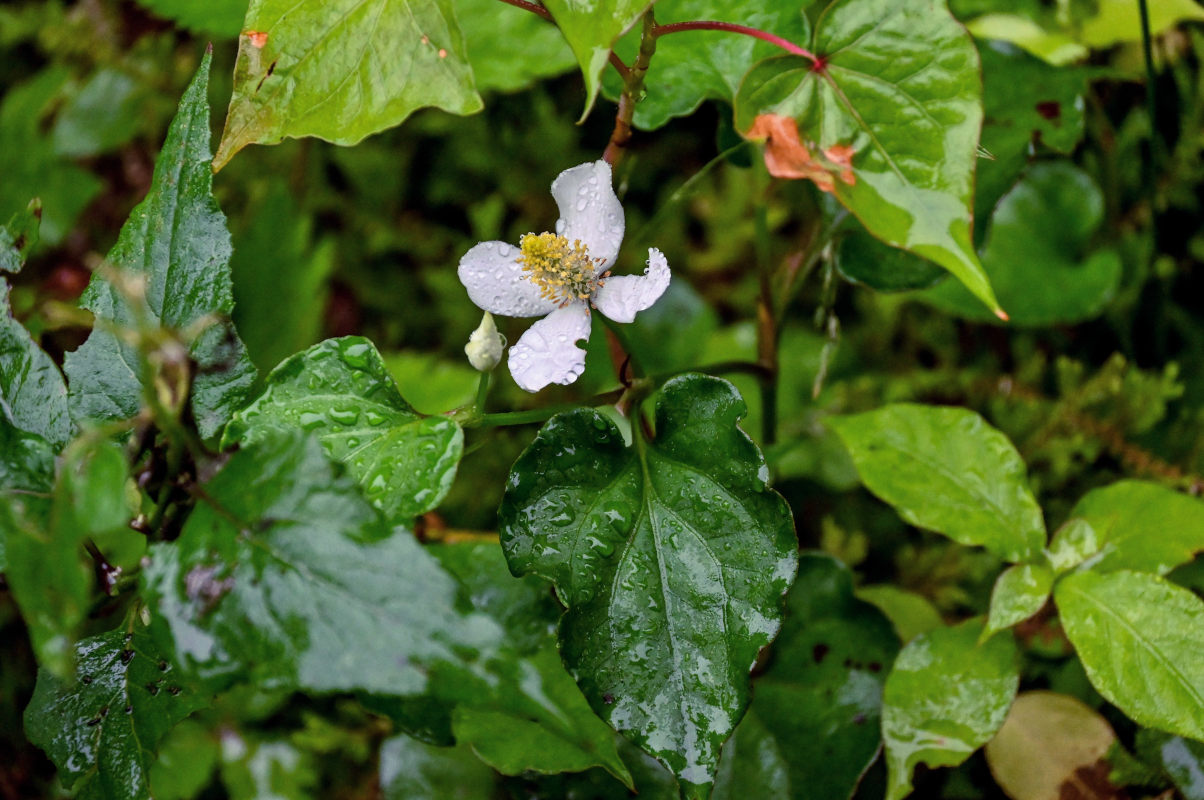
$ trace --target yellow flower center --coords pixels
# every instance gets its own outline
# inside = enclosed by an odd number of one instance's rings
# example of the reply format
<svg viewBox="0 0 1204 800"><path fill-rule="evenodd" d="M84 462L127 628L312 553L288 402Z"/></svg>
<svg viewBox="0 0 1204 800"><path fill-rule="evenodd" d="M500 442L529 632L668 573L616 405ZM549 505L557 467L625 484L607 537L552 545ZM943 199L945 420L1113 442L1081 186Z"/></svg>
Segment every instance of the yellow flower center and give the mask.
<svg viewBox="0 0 1204 800"><path fill-rule="evenodd" d="M539 288L543 298L559 302L562 307L573 301L588 301L607 275L601 271L603 260L590 257L586 246L577 239L570 244L564 236L545 232L538 234L524 234L520 240L521 254L517 261L526 273L529 280Z"/></svg>

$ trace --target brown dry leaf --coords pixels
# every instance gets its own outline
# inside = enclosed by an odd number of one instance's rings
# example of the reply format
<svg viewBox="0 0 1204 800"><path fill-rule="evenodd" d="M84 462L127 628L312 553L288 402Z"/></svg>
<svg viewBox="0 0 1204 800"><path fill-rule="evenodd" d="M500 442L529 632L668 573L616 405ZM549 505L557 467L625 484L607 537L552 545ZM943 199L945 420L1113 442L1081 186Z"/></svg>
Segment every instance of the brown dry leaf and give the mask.
<svg viewBox="0 0 1204 800"><path fill-rule="evenodd" d="M1107 720L1076 698L1048 691L1033 691L1019 694L1002 728L986 747L987 760L995 780L1008 796L1016 800L1127 800L1126 793L1108 782L1110 766L1104 758L1116 738Z"/></svg>
<svg viewBox="0 0 1204 800"><path fill-rule="evenodd" d="M855 151L849 145L835 145L824 150L821 158L817 158L801 139L796 122L793 118L775 114L761 114L756 117L753 124L744 135L749 140L762 140L766 142L764 157L767 169L774 177L790 179L810 179L824 192L833 192L835 184L834 172L846 184L853 185L855 181L851 160Z"/></svg>

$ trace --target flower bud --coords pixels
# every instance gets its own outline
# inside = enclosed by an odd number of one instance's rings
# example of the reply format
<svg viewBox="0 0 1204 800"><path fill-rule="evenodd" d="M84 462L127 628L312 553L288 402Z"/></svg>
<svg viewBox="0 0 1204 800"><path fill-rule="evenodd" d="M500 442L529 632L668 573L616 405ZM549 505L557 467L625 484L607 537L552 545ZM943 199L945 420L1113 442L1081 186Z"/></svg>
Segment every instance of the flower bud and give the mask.
<svg viewBox="0 0 1204 800"><path fill-rule="evenodd" d="M489 312L485 312L477 329L472 332L468 343L465 347L465 352L471 365L477 370L483 372L488 372L494 369L500 361L506 344L505 337L498 332L492 316Z"/></svg>

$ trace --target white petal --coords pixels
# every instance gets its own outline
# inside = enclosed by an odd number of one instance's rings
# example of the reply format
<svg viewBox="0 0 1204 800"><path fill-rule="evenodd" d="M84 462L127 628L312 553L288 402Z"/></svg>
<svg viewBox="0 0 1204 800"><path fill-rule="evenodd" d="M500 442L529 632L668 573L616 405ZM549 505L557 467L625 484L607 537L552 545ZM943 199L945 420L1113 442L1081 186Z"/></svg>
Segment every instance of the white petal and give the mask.
<svg viewBox="0 0 1204 800"><path fill-rule="evenodd" d="M657 248L650 248L646 271L643 275L616 276L605 279L605 284L594 293L592 300L596 308L607 317L618 322L629 323L633 321L637 313L653 305L666 290L670 281L670 270L665 257Z"/></svg>
<svg viewBox="0 0 1204 800"><path fill-rule="evenodd" d="M528 317L545 315L557 307L555 302L541 297L539 288L528 280L522 268L517 262L520 252L516 247L500 241L478 243L466 253L459 262L458 275L473 303L483 310L495 314L512 317Z"/></svg>
<svg viewBox="0 0 1204 800"><path fill-rule="evenodd" d="M604 259L606 269L613 266L623 238L625 225L623 209L613 189L610 164L600 161L582 164L564 171L553 182L551 190L561 215L556 227L556 232L565 236L570 243L578 239L587 247L592 258Z"/></svg>
<svg viewBox="0 0 1204 800"><path fill-rule="evenodd" d="M590 313L585 303L573 303L552 313L533 324L510 350L508 363L512 375L519 386L529 392L535 392L552 383L571 384L584 372L586 352L575 344L578 340L590 338Z"/></svg>

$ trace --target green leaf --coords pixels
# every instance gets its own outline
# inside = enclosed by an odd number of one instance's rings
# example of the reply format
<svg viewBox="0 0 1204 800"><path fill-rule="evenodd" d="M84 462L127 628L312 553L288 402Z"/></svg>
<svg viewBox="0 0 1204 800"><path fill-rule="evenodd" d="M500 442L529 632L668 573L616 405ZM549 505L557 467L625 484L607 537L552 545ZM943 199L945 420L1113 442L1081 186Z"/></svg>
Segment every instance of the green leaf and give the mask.
<svg viewBox="0 0 1204 800"><path fill-rule="evenodd" d="M326 284L334 266L334 241L327 239L314 247L311 218L302 214L286 182L279 180L271 184L264 195L253 200L256 212L246 229L233 237L233 254L230 262L235 300L234 319L241 338L257 368L265 374L289 356L320 341L327 300Z"/></svg>
<svg viewBox="0 0 1204 800"><path fill-rule="evenodd" d="M1061 574L1077 566L1099 551L1101 544L1093 527L1085 520L1072 517L1057 530L1046 553L1048 559L1057 574Z"/></svg>
<svg viewBox="0 0 1204 800"><path fill-rule="evenodd" d="M897 291L911 289L927 288L946 276L946 272L934 263L906 251L888 245L861 229L852 232L841 240L837 253L836 266L845 277L854 282L861 283L879 291Z"/></svg>
<svg viewBox="0 0 1204 800"><path fill-rule="evenodd" d="M516 690L499 693L488 702L457 706L452 726L457 742L469 744L481 759L504 775L520 775L528 771L546 774L579 771L600 765L630 788L633 778L618 753L613 731L594 714L578 687L562 665L553 638L560 609L544 581L532 575L516 579L509 573L500 547L494 541L438 545L427 549L466 586L475 609L496 619L505 631L508 644L524 657L514 663Z"/></svg>
<svg viewBox="0 0 1204 800"><path fill-rule="evenodd" d="M1121 42L1140 42L1141 30L1138 4L1125 0L1097 0L1098 13L1083 22L1079 35L1084 43L1093 48L1105 48ZM1148 4L1151 35L1157 36L1182 22L1204 20L1204 10L1195 0L1158 0Z"/></svg>
<svg viewBox="0 0 1204 800"><path fill-rule="evenodd" d="M1009 797L1019 800L1044 800L1048 798L1083 797L1080 786L1089 785L1092 797L1119 796L1106 791L1094 780L1085 780L1083 773L1095 775L1102 766L1105 785L1110 767L1105 758L1116 744L1116 736L1108 722L1097 712L1075 697L1048 691L1028 691L1018 695L998 733L986 744L985 752L992 776Z"/></svg>
<svg viewBox="0 0 1204 800"><path fill-rule="evenodd" d="M366 497L392 520L404 522L437 506L451 486L463 448L463 433L454 421L440 417L422 417L415 412L400 395L376 348L362 336L327 340L284 361L269 375L264 393L235 417L224 437L224 444L257 442L274 430L301 429L315 433L332 458L343 463L360 485Z"/></svg>
<svg viewBox="0 0 1204 800"><path fill-rule="evenodd" d="M754 38L721 31L690 31L658 38L656 52L644 82L645 95L635 107L634 124L645 131L663 127L671 118L691 115L706 99L717 99L732 104L742 79L753 65L764 58L782 53L777 47ZM678 0L657 6L657 23L662 25L685 21L702 20L734 23L760 29L801 45L810 38L810 29L804 10L806 4L768 4L754 0ZM639 33L637 29L623 38L614 49L628 64L633 63L638 51ZM613 99L618 98L624 84L616 72L606 70L603 81L604 93Z"/></svg>
<svg viewBox="0 0 1204 800"><path fill-rule="evenodd" d="M61 373L51 358L40 349L28 332L11 314L7 281L0 283L0 416L11 422L20 430L40 437L60 451L71 437L72 428L67 401L67 390ZM27 252L37 243L41 209L40 203L35 199L5 226L0 227L0 271L16 274L22 268Z"/></svg>
<svg viewBox="0 0 1204 800"><path fill-rule="evenodd" d="M7 539L24 524L26 519L44 519L49 513L49 496L53 486L55 453L51 447L39 436L21 431L0 414L0 573L8 570Z"/></svg>
<svg viewBox="0 0 1204 800"><path fill-rule="evenodd" d="M1034 145L1069 154L1081 138L1084 130L1083 96L1088 78L1087 70L1074 67L1056 68L1003 42L984 42L979 48L982 61L984 118L980 144L992 157L978 160L975 197L976 243L981 242L993 210L1003 195L1012 187L1027 164Z"/></svg>
<svg viewBox="0 0 1204 800"><path fill-rule="evenodd" d="M101 189L102 183L96 176L59 156L50 137L46 133L47 118L56 105L70 76L66 67L59 65L44 70L35 77L7 91L0 103L0 173L4 178L0 183L0 219L5 219L25 208L31 197L40 197L43 208L41 238L51 246L58 245L72 229L78 216Z"/></svg>
<svg viewBox="0 0 1204 800"><path fill-rule="evenodd" d="M1151 482L1124 480L1090 492L1080 499L1071 512L1071 518L1087 524L1093 536L1079 546L1079 561L1098 553L1090 568L1097 573L1126 569L1164 574L1189 561L1204 548L1204 507L1199 500ZM1056 551L1069 548L1074 538L1084 538L1068 525L1057 532L1050 548Z"/></svg>
<svg viewBox="0 0 1204 800"><path fill-rule="evenodd" d="M573 68L577 63L572 51L555 25L524 9L508 7L497 0L454 0L455 14L464 36L467 56L478 92L492 91L511 92L526 88L543 78L559 75Z"/></svg>
<svg viewBox="0 0 1204 800"><path fill-rule="evenodd" d="M466 58L464 42L449 0L251 0L240 39L234 78L234 90L214 166L219 169L247 144L276 144L285 138L313 136L342 145L353 145L369 135L401 123L416 110L430 105L459 115L474 113L482 108Z"/></svg>
<svg viewBox="0 0 1204 800"><path fill-rule="evenodd" d="M899 800L911 793L911 774L920 762L932 767L956 766L991 738L1003 724L1018 687L1019 677L1015 644L1010 634L998 635L980 644L979 638L984 626L979 618L953 627L941 628L916 637L902 649L885 684L882 727L889 776L886 800Z"/></svg>
<svg viewBox="0 0 1204 800"><path fill-rule="evenodd" d="M666 382L656 403L656 439L649 442L640 434L630 449L613 423L593 409L578 409L553 418L515 464L499 514L499 533L512 572L549 577L568 610L560 624L561 653L596 713L671 768L691 795L701 795L713 780L720 747L742 715L748 701L747 670L778 628L781 598L794 573L796 547L789 508L766 484L767 468L755 445L736 425L747 409L732 385L716 378L690 374Z"/></svg>
<svg viewBox="0 0 1204 800"><path fill-rule="evenodd" d="M1054 571L1047 565L1030 563L1013 565L1000 574L995 583L991 597L988 621L983 635L985 639L1030 617L1044 606L1053 587Z"/></svg>
<svg viewBox="0 0 1204 800"><path fill-rule="evenodd" d="M146 119L145 108L149 94L139 82L122 71L106 67L94 73L65 105L55 121L52 137L57 153L74 157L88 157L112 150L129 141L136 135Z"/></svg>
<svg viewBox="0 0 1204 800"><path fill-rule="evenodd" d="M207 319L228 319L233 303L229 268L230 242L224 217L212 195L209 141L208 78L211 56L208 52L184 95L156 165L149 194L131 214L107 260L108 267L128 279L138 276L145 281L145 302L134 302L100 274L94 276L80 303L109 325L97 325L83 346L65 357L72 411L76 418L99 420L127 419L138 413L143 394L143 365L137 349L119 338L111 328L140 330L141 325L160 325L180 332ZM230 323L213 321L191 343L189 352L196 365L192 396L193 414L202 436L209 438L218 432L241 402L255 379L255 371Z"/></svg>
<svg viewBox="0 0 1204 800"><path fill-rule="evenodd" d="M502 632L486 617L459 611L459 588L406 530L386 527L352 482L327 459L320 444L300 432L265 432L264 436L240 449L203 489L204 495L188 519L177 542L153 544L142 578L150 607L157 609L155 634L174 644L180 666L205 678L241 677L267 689L306 689L319 692L362 691L398 698L425 694L437 671L448 666L457 681L469 680L464 664L475 670L497 648Z"/></svg>
<svg viewBox="0 0 1204 800"><path fill-rule="evenodd" d="M187 719L174 727L161 742L158 749L158 756L149 773L152 796L157 800L192 800L208 785L216 768L220 749L218 733L191 719Z"/></svg>
<svg viewBox="0 0 1204 800"><path fill-rule="evenodd" d="M835 0L817 22L810 50L820 59L821 69L808 59L791 55L760 62L744 79L735 102L737 129L748 132L757 115L771 113L797 119L800 134L823 150L836 146L852 147L853 185L836 180L835 195L875 236L935 262L951 272L991 309L999 308L971 241L973 180L982 112L978 54L968 33L948 12L943 0Z"/></svg>
<svg viewBox="0 0 1204 800"><path fill-rule="evenodd" d="M25 712L25 732L31 742L43 749L59 769L59 778L67 788L79 786L76 796L90 800L143 800L151 797L147 781L158 741L178 722L209 700L176 679L172 667L164 660L146 633L139 628L131 635L120 629L81 641L76 647L76 670L73 679L65 682L44 670L40 671L34 693Z"/></svg>
<svg viewBox="0 0 1204 800"><path fill-rule="evenodd" d="M751 708L724 746L711 800L737 800L747 797L786 798L792 797L788 771L790 754L782 751L780 745Z"/></svg>
<svg viewBox="0 0 1204 800"><path fill-rule="evenodd" d="M598 766L604 768L630 788L634 788L631 775L618 753L613 730L595 715L571 676L564 670L555 643L550 642L519 665L521 692L504 693L497 704L487 707L464 705L457 707L453 715L453 731L458 742L468 743L484 762L503 774L579 772Z"/></svg>
<svg viewBox="0 0 1204 800"><path fill-rule="evenodd" d="M943 626L944 623L939 612L932 603L922 595L887 584L858 587L856 597L877 607L891 622L901 641L905 643L918 635Z"/></svg>
<svg viewBox="0 0 1204 800"><path fill-rule="evenodd" d="M7 532L7 580L27 625L39 664L58 677L65 680L72 671L76 636L91 606L94 580L93 568L84 551L85 541L104 532L125 528L132 516L124 498L128 470L122 450L114 444L89 448L71 448L61 465L51 504L34 503L25 508L13 507L15 527Z"/></svg>
<svg viewBox="0 0 1204 800"><path fill-rule="evenodd" d="M403 735L389 738L380 747L380 784L384 800L491 800L495 795L496 775L465 747L449 748L435 747Z"/></svg>
<svg viewBox="0 0 1204 800"><path fill-rule="evenodd" d="M320 770L313 753L298 747L288 740L272 740L246 733L230 732L225 736L220 773L230 800L310 800L316 796L320 780Z"/></svg>
<svg viewBox="0 0 1204 800"><path fill-rule="evenodd" d="M139 4L160 16L172 20L182 27L198 32L223 37L234 37L239 33L244 15L247 10L247 0L207 0L203 3L192 0L136 0Z"/></svg>
<svg viewBox="0 0 1204 800"><path fill-rule="evenodd" d="M827 421L847 446L867 489L894 507L906 522L944 534L964 545L981 545L1010 562L1034 558L1046 542L1042 512L1027 485L1024 463L1009 440L974 412L962 408L895 404L862 414L831 418Z"/></svg>
<svg viewBox="0 0 1204 800"><path fill-rule="evenodd" d="M1118 289L1122 268L1120 254L1114 249L1089 250L1089 244L1104 219L1103 195L1090 176L1070 163L1062 161L1037 164L999 203L982 252L982 262L1002 304L1007 308L1013 325L1036 327L1077 323L1099 315ZM963 286L949 282L925 292L921 297L939 308L970 319L986 321L993 317Z"/></svg>
<svg viewBox="0 0 1204 800"><path fill-rule="evenodd" d="M734 773L757 772L757 761L782 762L790 791L772 792L764 796L808 798L812 800L848 800L881 747L880 725L883 682L900 646L888 619L873 606L854 597L851 571L834 558L817 554L802 555L797 579L787 596L786 620L773 649L769 668L754 683L754 701L734 736L735 748L725 748L720 774L730 762ZM747 787L733 783L727 797L742 797ZM747 725L753 729L752 735L743 731Z"/></svg>
<svg viewBox="0 0 1204 800"><path fill-rule="evenodd" d="M653 0L549 0L545 4L576 57L584 78L586 87L586 100L581 119L585 118L592 108L601 85L602 71L606 68L611 50L620 36L637 22L652 4Z"/></svg>
<svg viewBox="0 0 1204 800"><path fill-rule="evenodd" d="M1120 571L1111 573L1077 572L1064 576L1055 587L1055 599L1067 637L1074 646L1092 684L1107 699L1139 724L1200 740L1204 739L1204 662L1198 656L1204 649L1204 603L1194 594L1159 577L1146 573Z"/></svg>

